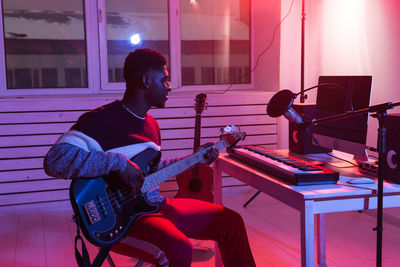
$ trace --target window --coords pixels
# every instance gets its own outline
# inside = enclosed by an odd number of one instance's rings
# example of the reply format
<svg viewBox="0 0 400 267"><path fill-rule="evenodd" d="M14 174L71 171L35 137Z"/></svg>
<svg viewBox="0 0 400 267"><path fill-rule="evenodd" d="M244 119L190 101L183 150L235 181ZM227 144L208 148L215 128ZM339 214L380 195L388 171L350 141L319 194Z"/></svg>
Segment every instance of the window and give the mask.
<svg viewBox="0 0 400 267"><path fill-rule="evenodd" d="M60 94L81 93L122 92L125 86L122 71L124 59L129 52L141 47L156 49L166 56L171 77L172 88L182 87L187 90L225 89L227 85L234 84L234 88L248 88L252 81L249 74L252 63L250 0L68 0L0 0L2 5L0 24L3 33L0 39L0 95Z"/></svg>
<svg viewBox="0 0 400 267"><path fill-rule="evenodd" d="M87 69L86 62L86 48L83 0L51 0L2 0L3 11L4 47L7 85L7 89L36 88L62 88L71 87L75 88L88 87L86 78L82 79L88 73L81 71Z"/></svg>
<svg viewBox="0 0 400 267"><path fill-rule="evenodd" d="M124 89L123 78L119 73L124 59L129 52L139 48L146 47L156 49L166 56L171 77L171 84L173 88L182 87L189 88L201 85L201 89L204 90L204 85L222 85L233 84L251 84L250 69L251 65L250 24L250 0L167 0L103 0L105 4L99 4L100 12L105 14L100 25L100 42L101 58L102 88L107 90Z"/></svg>
<svg viewBox="0 0 400 267"><path fill-rule="evenodd" d="M250 76L237 72L237 69L245 69L246 74L250 73L250 10L249 1L237 0L192 0L190 1L181 1L181 55L182 77L182 85L206 85L240 83L250 83ZM184 70L190 68L194 70L194 78L190 75L184 75ZM222 77L217 77L218 69L222 69Z"/></svg>
<svg viewBox="0 0 400 267"><path fill-rule="evenodd" d="M106 56L101 57L101 62L103 77L108 79L103 81L103 85L107 87L113 86L109 83L120 83L124 82L122 73L122 69L126 55L137 48L149 48L157 50L163 54L169 62L168 0L105 0L105 23L100 23L100 29L102 36L100 43ZM108 73L108 75L103 74Z"/></svg>

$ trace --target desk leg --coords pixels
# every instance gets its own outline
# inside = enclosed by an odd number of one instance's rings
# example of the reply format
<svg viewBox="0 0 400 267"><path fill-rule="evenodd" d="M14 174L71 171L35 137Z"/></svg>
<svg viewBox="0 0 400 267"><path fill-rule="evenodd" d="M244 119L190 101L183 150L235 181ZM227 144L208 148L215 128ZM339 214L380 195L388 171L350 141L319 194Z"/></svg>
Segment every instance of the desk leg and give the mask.
<svg viewBox="0 0 400 267"><path fill-rule="evenodd" d="M313 201L304 201L304 206L301 212L301 257L302 267L310 267L314 266L314 220L313 205Z"/></svg>
<svg viewBox="0 0 400 267"><path fill-rule="evenodd" d="M214 203L222 205L222 172L220 169L219 163L218 159L214 161L214 165L213 167L214 171L213 176L213 183L214 199Z"/></svg>
<svg viewBox="0 0 400 267"><path fill-rule="evenodd" d="M213 169L214 167L213 179L214 203L222 205L222 172L221 172L218 159L214 161L214 164ZM215 267L221 267L223 266L222 261L217 242L215 242Z"/></svg>
<svg viewBox="0 0 400 267"><path fill-rule="evenodd" d="M317 257L318 263L320 267L326 267L326 223L325 218L326 220L325 214L317 214L316 217L316 221L317 241Z"/></svg>

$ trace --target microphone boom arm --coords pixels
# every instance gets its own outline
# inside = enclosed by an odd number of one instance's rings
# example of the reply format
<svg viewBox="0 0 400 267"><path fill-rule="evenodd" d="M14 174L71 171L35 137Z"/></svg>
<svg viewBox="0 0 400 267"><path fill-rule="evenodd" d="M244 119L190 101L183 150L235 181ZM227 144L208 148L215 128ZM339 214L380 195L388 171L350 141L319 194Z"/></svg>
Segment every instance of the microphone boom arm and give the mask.
<svg viewBox="0 0 400 267"><path fill-rule="evenodd" d="M323 118L319 119L313 119L311 122L312 125L316 126L321 122L333 120L360 114L369 112L373 113L374 112L380 112L385 111L394 107L400 105L400 101L394 103L388 102L368 107L368 108L361 109L354 111L350 111L340 114Z"/></svg>

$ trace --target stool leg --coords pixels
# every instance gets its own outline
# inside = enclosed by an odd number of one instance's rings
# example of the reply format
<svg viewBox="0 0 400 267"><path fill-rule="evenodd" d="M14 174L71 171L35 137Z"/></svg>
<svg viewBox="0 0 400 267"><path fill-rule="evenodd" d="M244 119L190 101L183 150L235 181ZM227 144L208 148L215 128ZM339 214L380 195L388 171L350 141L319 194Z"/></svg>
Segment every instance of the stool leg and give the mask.
<svg viewBox="0 0 400 267"><path fill-rule="evenodd" d="M110 266L111 267L116 267L115 264L112 259L110 255L106 255L108 256L106 258ZM142 261L139 260L134 267L140 267L146 262Z"/></svg>
<svg viewBox="0 0 400 267"><path fill-rule="evenodd" d="M110 265L110 267L116 267L110 255L107 255L106 260L107 258L107 260Z"/></svg>
<svg viewBox="0 0 400 267"><path fill-rule="evenodd" d="M249 203L262 192L259 190L246 202L243 206L245 209Z"/></svg>
<svg viewBox="0 0 400 267"><path fill-rule="evenodd" d="M138 261L134 267L140 267L145 263L143 261Z"/></svg>

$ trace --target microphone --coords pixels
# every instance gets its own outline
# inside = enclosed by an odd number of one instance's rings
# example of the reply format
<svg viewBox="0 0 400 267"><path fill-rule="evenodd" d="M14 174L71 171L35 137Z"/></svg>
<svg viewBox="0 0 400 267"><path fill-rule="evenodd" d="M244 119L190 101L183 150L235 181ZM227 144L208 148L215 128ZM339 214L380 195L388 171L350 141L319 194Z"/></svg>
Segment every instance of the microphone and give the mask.
<svg viewBox="0 0 400 267"><path fill-rule="evenodd" d="M295 123L299 126L304 126L305 122L303 118L292 108L293 102L297 95L289 90L285 89L280 91L273 96L270 100L268 104L266 109L267 113L270 117L278 117L283 115L286 118L291 122Z"/></svg>
<svg viewBox="0 0 400 267"><path fill-rule="evenodd" d="M280 91L273 96L268 103L266 110L268 115L272 117L278 117L283 115L288 120L293 123L300 129L302 129L311 134L313 133L309 127L311 123L312 125L314 120L310 120L309 118L300 116L296 111L292 108L293 102L297 95L287 89ZM318 139L312 135L313 140L318 146L319 142Z"/></svg>

